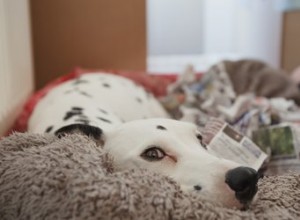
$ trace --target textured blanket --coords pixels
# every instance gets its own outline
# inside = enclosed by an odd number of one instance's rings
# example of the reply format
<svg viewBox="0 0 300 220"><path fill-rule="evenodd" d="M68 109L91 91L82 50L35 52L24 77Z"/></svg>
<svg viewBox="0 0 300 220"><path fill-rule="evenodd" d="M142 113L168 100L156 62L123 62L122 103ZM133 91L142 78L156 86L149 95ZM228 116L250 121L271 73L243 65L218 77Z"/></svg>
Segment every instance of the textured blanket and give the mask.
<svg viewBox="0 0 300 220"><path fill-rule="evenodd" d="M80 135L71 135L61 139L50 135L22 134L18 133L3 139L0 143L0 219L4 220L23 219L273 219L300 219L300 174L289 174L282 176L265 177L259 183L258 198L247 211L233 210L211 202L207 199L195 194L187 194L181 191L176 183L170 179L144 170L131 170L120 172L114 170L113 160L106 154L92 141Z"/></svg>

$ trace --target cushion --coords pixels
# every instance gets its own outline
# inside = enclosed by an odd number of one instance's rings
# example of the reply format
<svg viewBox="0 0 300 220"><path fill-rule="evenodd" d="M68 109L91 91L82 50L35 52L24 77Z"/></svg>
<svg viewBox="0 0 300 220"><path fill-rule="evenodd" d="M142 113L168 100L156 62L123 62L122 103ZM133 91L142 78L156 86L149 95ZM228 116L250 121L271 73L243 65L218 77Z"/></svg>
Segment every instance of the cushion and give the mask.
<svg viewBox="0 0 300 220"><path fill-rule="evenodd" d="M182 192L177 184L169 178L158 175L146 170L129 170L120 172L114 169L113 159L92 141L85 136L77 135L70 135L60 139L52 135L48 135L21 133L16 133L0 141L0 215L2 220L25 219L167 219L273 219L300 219L300 175L291 173L281 176L264 177L259 183L258 199L245 211L226 208L197 194Z"/></svg>

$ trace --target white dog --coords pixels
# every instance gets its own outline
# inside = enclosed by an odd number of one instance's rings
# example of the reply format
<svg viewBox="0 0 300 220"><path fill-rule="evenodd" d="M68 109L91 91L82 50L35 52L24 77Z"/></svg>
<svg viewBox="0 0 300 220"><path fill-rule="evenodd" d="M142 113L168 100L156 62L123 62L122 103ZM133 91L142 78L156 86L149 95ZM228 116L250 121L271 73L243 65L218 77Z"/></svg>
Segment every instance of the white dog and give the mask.
<svg viewBox="0 0 300 220"><path fill-rule="evenodd" d="M37 105L29 121L29 131L54 133L59 136L69 133L80 132L91 137L113 156L116 166L120 169L145 168L169 176L179 183L184 191L196 191L229 207L236 207L240 208L250 203L256 193L258 177L257 172L251 168L243 167L233 162L215 157L208 151L202 143L202 136L196 126L190 123L183 122L167 119L168 115L151 94L147 93L142 87L138 86L131 81L122 77L106 74L86 74L74 80L69 81L60 85L47 94Z"/></svg>

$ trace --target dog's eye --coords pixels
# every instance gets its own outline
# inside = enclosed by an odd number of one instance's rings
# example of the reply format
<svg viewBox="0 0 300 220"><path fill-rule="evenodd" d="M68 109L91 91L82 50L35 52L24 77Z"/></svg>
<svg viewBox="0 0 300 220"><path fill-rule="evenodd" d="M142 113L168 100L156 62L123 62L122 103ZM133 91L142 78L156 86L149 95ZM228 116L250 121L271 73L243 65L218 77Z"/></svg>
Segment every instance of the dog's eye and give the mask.
<svg viewBox="0 0 300 220"><path fill-rule="evenodd" d="M165 156L166 155L164 151L157 147L152 147L144 151L141 155L141 157L149 161L157 161L162 160Z"/></svg>

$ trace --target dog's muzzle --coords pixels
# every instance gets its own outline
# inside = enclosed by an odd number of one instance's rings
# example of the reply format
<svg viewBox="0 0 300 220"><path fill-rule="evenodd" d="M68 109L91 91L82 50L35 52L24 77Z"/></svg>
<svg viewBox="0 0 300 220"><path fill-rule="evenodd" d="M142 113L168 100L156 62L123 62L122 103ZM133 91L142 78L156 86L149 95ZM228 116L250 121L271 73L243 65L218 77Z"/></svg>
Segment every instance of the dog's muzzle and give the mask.
<svg viewBox="0 0 300 220"><path fill-rule="evenodd" d="M232 190L235 191L235 195L238 200L243 204L249 204L255 195L258 189L257 184L259 177L258 173L254 169L247 167L237 167L237 168L230 170L227 172L225 177L225 181Z"/></svg>

